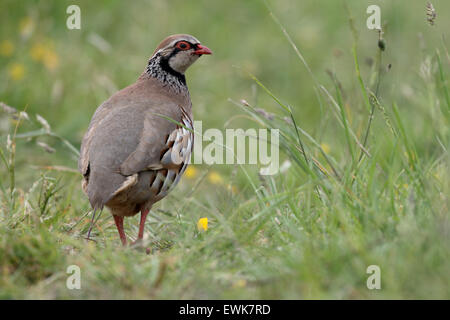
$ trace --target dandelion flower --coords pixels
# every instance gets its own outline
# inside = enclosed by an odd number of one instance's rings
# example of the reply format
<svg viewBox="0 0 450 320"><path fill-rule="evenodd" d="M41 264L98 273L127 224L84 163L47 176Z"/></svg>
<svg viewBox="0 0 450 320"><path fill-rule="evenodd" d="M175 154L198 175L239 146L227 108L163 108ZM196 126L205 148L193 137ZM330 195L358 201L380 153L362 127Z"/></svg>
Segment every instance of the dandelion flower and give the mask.
<svg viewBox="0 0 450 320"><path fill-rule="evenodd" d="M30 53L31 57L34 61L41 62L42 62L47 69L51 71L55 70L59 65L59 57L56 53L52 48L53 47L51 43L49 45L45 45L41 43L37 43L31 48Z"/></svg>
<svg viewBox="0 0 450 320"><path fill-rule="evenodd" d="M7 57L11 56L13 54L14 50L14 45L11 41L7 40L5 40L0 43L0 55Z"/></svg>
<svg viewBox="0 0 450 320"><path fill-rule="evenodd" d="M33 46L30 51L31 58L35 61L42 61L44 56L45 56L46 50L46 48L42 43L38 43L34 45Z"/></svg>
<svg viewBox="0 0 450 320"><path fill-rule="evenodd" d="M186 178L193 179L197 174L197 170L194 166L190 165L186 170L184 174Z"/></svg>
<svg viewBox="0 0 450 320"><path fill-rule="evenodd" d="M246 287L247 283L248 282L244 279L240 279L236 281L233 284L233 288L242 288Z"/></svg>
<svg viewBox="0 0 450 320"><path fill-rule="evenodd" d="M23 65L19 63L13 63L9 68L9 74L11 78L15 81L21 80L23 78L25 71L25 69Z"/></svg>
<svg viewBox="0 0 450 320"><path fill-rule="evenodd" d="M198 220L197 227L199 231L207 231L208 229L208 221L207 217L203 217Z"/></svg>
<svg viewBox="0 0 450 320"><path fill-rule="evenodd" d="M47 50L43 58L43 63L48 70L54 70L58 67L59 63L59 58L57 54L53 51L51 50Z"/></svg>
<svg viewBox="0 0 450 320"><path fill-rule="evenodd" d="M212 171L208 176L208 180L213 184L220 184L224 181L223 180L222 176L218 173L214 171Z"/></svg>

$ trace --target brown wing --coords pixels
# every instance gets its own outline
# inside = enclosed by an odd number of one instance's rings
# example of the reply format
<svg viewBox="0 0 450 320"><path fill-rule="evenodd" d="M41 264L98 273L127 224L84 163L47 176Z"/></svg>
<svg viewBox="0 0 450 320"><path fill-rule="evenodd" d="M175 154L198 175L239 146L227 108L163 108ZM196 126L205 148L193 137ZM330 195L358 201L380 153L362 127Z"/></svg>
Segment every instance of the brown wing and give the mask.
<svg viewBox="0 0 450 320"><path fill-rule="evenodd" d="M193 132L193 124L190 115L181 108L181 119L175 121L180 123L166 136L164 146L157 154L159 158L155 160L155 154L149 154L150 150L150 144L147 132L151 132L151 121L144 121L144 132L143 137L137 148L124 162L120 168L121 173L125 175L130 175L144 171L153 171L149 181L151 192L156 201L165 196L173 186L177 184L181 176L184 172L187 166L190 157L194 139Z"/></svg>

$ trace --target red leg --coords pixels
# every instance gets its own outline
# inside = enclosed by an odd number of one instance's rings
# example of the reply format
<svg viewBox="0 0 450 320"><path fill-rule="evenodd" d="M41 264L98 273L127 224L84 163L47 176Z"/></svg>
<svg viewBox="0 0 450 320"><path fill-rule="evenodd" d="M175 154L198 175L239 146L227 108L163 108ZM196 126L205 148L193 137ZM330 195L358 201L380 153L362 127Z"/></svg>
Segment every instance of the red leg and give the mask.
<svg viewBox="0 0 450 320"><path fill-rule="evenodd" d="M140 223L138 236L137 241L141 240L143 239L144 231L145 224L147 216L150 210L148 209L144 209L146 210L142 210L141 213Z"/></svg>
<svg viewBox="0 0 450 320"><path fill-rule="evenodd" d="M123 219L125 219L121 216L119 216L113 215L115 223L119 233L123 246L127 245L127 241L125 233L123 227Z"/></svg>

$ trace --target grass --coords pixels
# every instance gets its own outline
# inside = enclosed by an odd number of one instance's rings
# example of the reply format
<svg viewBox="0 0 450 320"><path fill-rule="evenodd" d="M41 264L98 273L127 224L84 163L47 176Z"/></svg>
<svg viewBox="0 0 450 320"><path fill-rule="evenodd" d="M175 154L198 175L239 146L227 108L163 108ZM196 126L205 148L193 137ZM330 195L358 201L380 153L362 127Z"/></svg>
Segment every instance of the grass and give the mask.
<svg viewBox="0 0 450 320"><path fill-rule="evenodd" d="M26 7L6 0L7 11L0 12L0 102L0 146L0 299L117 299L124 298L147 299L373 299L450 298L450 250L448 207L449 181L449 58L446 33L450 26L445 16L450 8L446 1L432 1L438 15L433 27L426 22L425 4L398 1L394 4L381 3L385 50L378 48L379 33L365 29L367 1L327 1L327 11L314 5L314 1L292 2L231 1L226 3L205 1L193 2L142 1L132 7L123 2L80 2L83 18L81 31L66 31L65 1L33 2ZM91 235L95 241L84 241L90 222L90 205L81 190L76 161L80 140L96 107L113 92L135 80L156 43L170 33L191 32L216 53L200 60L187 74L196 117L207 128L271 128L280 130L281 162L292 164L284 172L273 176L259 176L258 166L218 165L196 165L169 196L152 210L146 229L146 243L152 254L122 247L112 218L106 210L98 217ZM381 270L381 290L368 290L366 268L377 264ZM77 264L81 271L81 290L67 290L68 266ZM138 216L125 220L126 233L133 238L137 236ZM206 233L197 230L197 220L207 216L210 225ZM6 40L15 47L8 55ZM108 44L101 46L98 35Z"/></svg>

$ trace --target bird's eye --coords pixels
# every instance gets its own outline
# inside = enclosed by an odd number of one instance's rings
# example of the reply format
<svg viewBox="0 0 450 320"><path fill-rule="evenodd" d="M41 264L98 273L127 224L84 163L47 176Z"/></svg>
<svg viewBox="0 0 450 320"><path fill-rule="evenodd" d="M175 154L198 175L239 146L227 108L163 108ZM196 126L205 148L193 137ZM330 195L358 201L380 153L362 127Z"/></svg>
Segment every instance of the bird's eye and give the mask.
<svg viewBox="0 0 450 320"><path fill-rule="evenodd" d="M190 49L191 45L187 42L185 41L181 41L176 44L176 47L181 50L186 50Z"/></svg>

